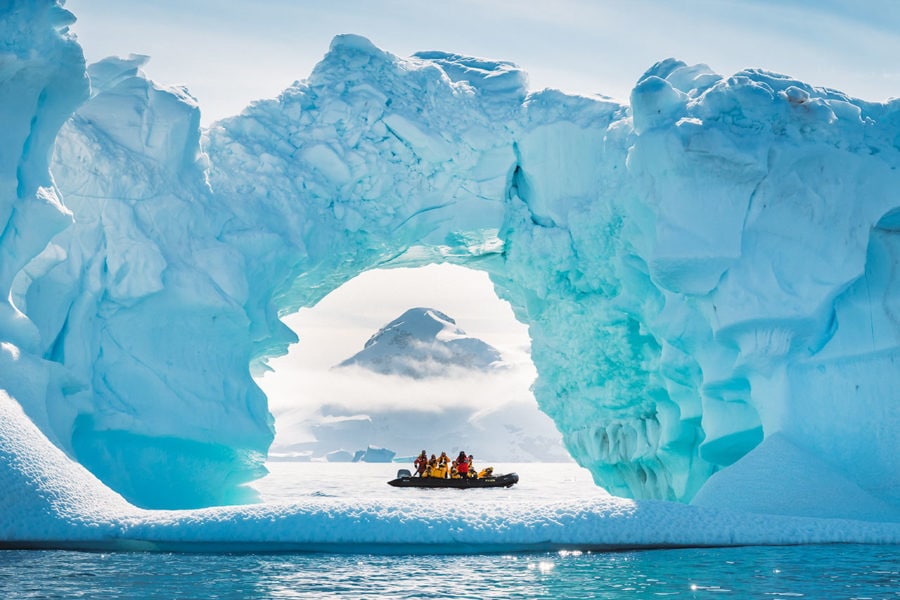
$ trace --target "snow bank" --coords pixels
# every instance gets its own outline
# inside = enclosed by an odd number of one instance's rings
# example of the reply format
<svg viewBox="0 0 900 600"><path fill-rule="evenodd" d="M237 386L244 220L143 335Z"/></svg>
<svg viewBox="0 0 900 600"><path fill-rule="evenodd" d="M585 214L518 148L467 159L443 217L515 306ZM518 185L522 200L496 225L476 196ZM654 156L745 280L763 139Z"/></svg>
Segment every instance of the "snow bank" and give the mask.
<svg viewBox="0 0 900 600"><path fill-rule="evenodd" d="M708 510L674 503L638 502L605 496L590 502L557 500L518 502L503 493L473 499L470 494L364 499L308 497L286 505L255 505L172 511L136 509L52 445L6 394L0 394L0 482L7 491L0 503L0 547L165 551L254 551L305 550L351 552L469 552L558 549L563 548L619 548L712 545L848 542L875 543L900 543L900 525L843 520L754 516L735 512Z"/></svg>
<svg viewBox="0 0 900 600"><path fill-rule="evenodd" d="M714 474L691 503L696 506L723 507L767 514L851 519L900 523L900 509L874 497L845 475L827 463L828 458L810 454L793 445L781 433L769 437L734 466Z"/></svg>

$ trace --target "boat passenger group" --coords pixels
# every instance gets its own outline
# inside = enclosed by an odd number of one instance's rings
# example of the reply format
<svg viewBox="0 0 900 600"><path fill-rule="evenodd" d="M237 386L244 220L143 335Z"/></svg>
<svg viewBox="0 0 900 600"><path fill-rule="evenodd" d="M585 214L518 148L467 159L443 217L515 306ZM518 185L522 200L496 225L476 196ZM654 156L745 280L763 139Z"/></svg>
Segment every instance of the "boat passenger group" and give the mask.
<svg viewBox="0 0 900 600"><path fill-rule="evenodd" d="M479 472L474 466L473 461L474 457L461 451L456 459L451 461L445 452L441 452L439 458L433 454L428 458L426 451L422 450L419 456L415 459L414 464L416 472L414 476L444 479L460 479L473 478L471 479L490 477L493 472L493 467L487 467Z"/></svg>

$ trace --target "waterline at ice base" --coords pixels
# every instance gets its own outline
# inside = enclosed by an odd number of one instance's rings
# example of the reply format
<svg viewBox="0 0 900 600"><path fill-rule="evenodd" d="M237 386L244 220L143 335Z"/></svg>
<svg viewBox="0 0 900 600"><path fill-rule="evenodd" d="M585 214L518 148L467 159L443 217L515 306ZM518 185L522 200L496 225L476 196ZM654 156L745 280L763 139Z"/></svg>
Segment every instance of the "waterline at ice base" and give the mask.
<svg viewBox="0 0 900 600"><path fill-rule="evenodd" d="M3 545L108 548L318 549L335 547L496 549L839 542L900 543L899 369L900 347L900 102L869 103L772 73L749 70L727 77L670 59L654 65L637 81L628 107L607 99L528 89L526 75L512 64L432 51L401 59L356 36L339 36L309 78L233 117L200 129L199 107L187 91L148 81L140 69L147 57L112 58L88 66L68 27L75 17L55 2L14 0L2 6L0 233L0 412L0 479L4 488L0 533ZM449 263L484 271L531 334L537 404L554 420L572 457L614 496L584 505L561 498L507 506L484 501L460 513L453 527L433 526L426 501L310 499L291 505L250 504L274 432L266 398L253 380L297 338L278 318L309 306L365 270Z"/></svg>

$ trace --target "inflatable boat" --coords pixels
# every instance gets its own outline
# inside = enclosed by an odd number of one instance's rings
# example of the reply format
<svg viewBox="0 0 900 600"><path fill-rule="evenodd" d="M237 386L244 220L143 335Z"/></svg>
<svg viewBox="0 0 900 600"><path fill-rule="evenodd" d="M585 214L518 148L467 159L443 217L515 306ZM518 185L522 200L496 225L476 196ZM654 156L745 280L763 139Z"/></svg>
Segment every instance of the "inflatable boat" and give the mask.
<svg viewBox="0 0 900 600"><path fill-rule="evenodd" d="M481 478L466 478L446 479L431 477L413 477L408 469L400 469L397 474L397 478L387 482L390 485L396 487L437 488L455 488L460 489L510 487L516 484L520 478L514 473L499 475L492 475Z"/></svg>

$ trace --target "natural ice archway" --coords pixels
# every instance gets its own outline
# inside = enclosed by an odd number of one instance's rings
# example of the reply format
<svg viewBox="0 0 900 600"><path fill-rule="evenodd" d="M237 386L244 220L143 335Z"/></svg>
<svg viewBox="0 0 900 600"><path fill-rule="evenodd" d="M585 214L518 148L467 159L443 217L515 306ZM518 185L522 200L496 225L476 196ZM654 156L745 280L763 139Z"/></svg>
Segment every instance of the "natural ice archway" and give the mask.
<svg viewBox="0 0 900 600"><path fill-rule="evenodd" d="M898 104L869 104L772 74L748 70L729 79L673 60L657 64L637 83L630 106L550 91L528 94L523 73L510 64L432 52L401 60L354 36L340 36L309 79L200 134L197 106L186 92L149 83L139 72L140 56L91 66L91 99L73 93L67 104L77 110L56 139L51 171L75 222L18 272L9 287L11 303L35 333L26 350L48 374L44 388L20 386L13 395L49 436L126 497L144 506L191 506L240 500L238 484L257 475L272 434L266 403L247 366L258 369L295 339L277 317L313 303L348 279L375 266L449 262L483 270L531 333L538 403L556 422L572 455L612 492L640 497L689 500L715 470L740 468L740 458L770 436L781 432L803 451L820 452L822 441L841 436L843 451L829 460L868 491L897 504L896 403L889 391L897 382L896 273L896 231L883 216L896 208ZM883 313L878 341L839 335L843 323L873 322ZM12 104L22 124L38 114L31 104ZM16 230L42 243L50 238L37 224ZM66 73L77 81L77 60ZM848 428L869 433L844 438Z"/></svg>
<svg viewBox="0 0 900 600"><path fill-rule="evenodd" d="M452 265L437 264L415 269L373 269L355 277L313 306L281 319L301 338L286 355L268 361L273 371L255 379L268 398L269 409L275 419L275 438L269 450L269 460L316 458L340 449L351 453L372 446L389 448L400 456L412 456L423 448L442 448L455 455L462 447L488 462L566 461L568 455L552 420L538 408L530 388L536 376L526 327L516 321L508 304L497 298L487 274ZM408 376L381 372L378 366L334 368L362 350L375 333L414 307L428 307L448 316L472 339L488 344L488 349L477 344L465 353L477 366L483 360L494 360L493 351L500 352L503 365L484 370L444 365L443 361L419 363ZM424 359L427 352L416 344L400 347L383 338L375 346L383 349L386 343L396 350L399 361ZM404 330L430 339L432 331L403 326ZM448 341L448 336L439 334L438 339Z"/></svg>

